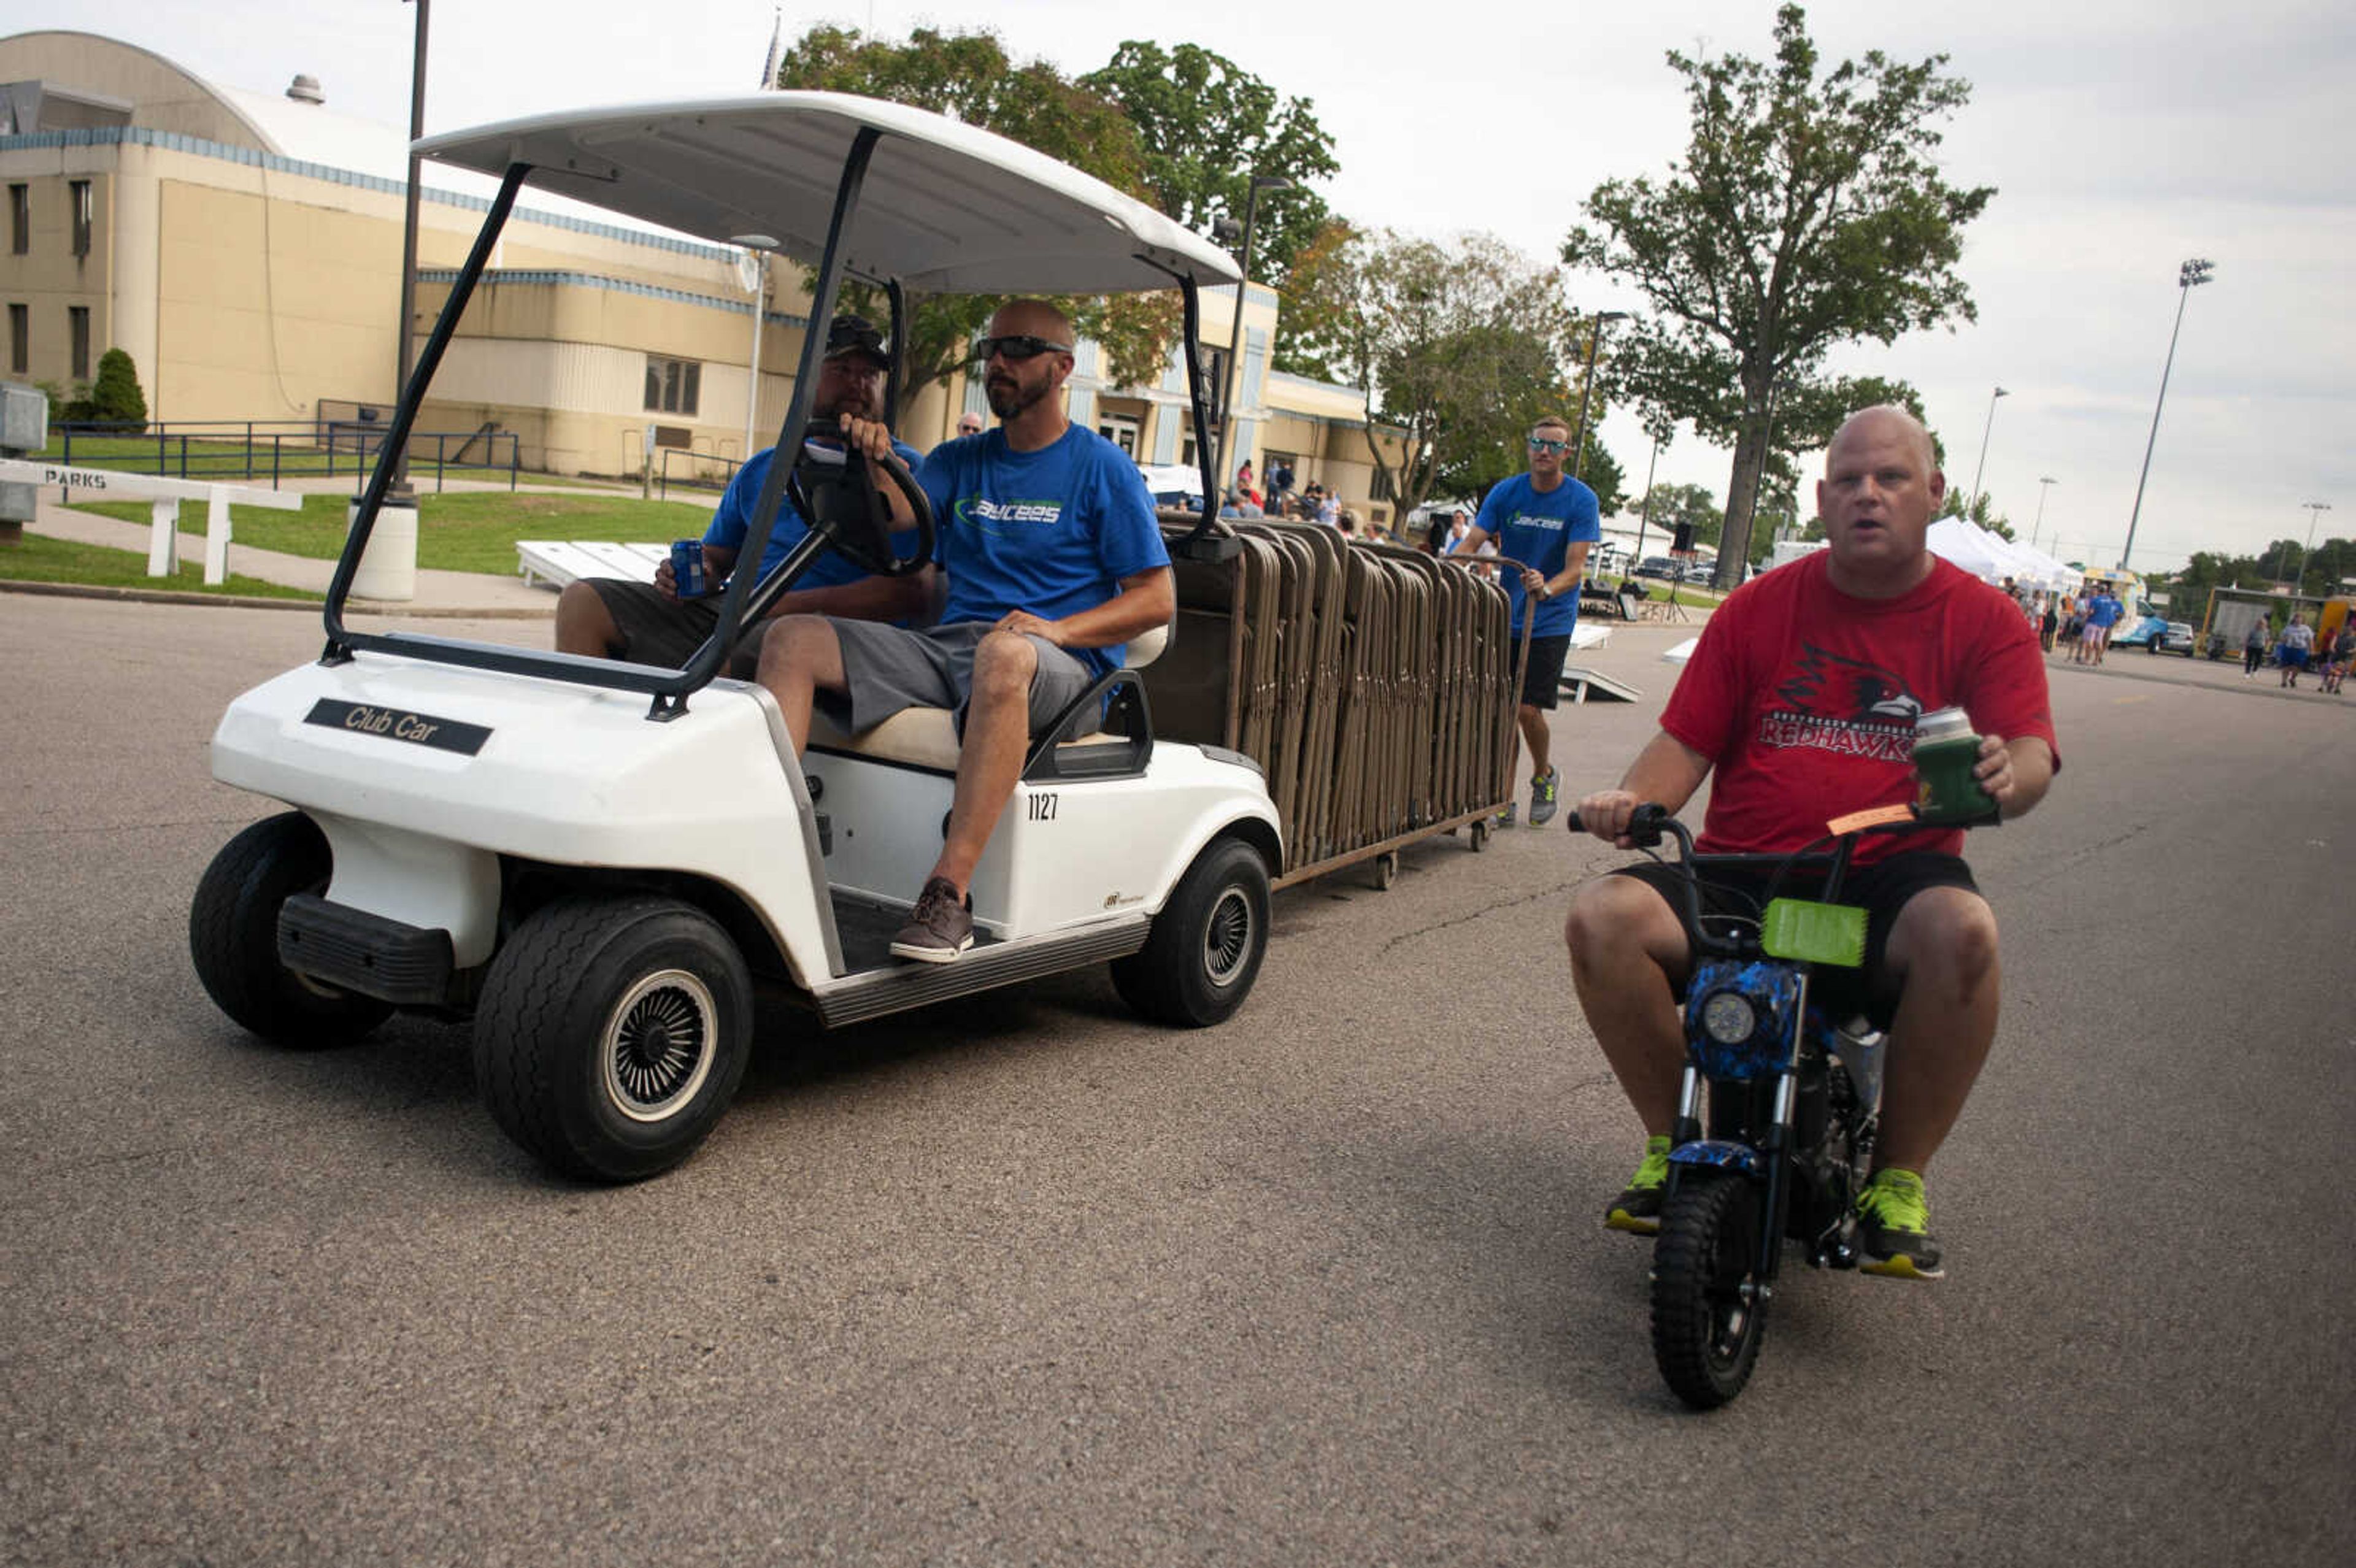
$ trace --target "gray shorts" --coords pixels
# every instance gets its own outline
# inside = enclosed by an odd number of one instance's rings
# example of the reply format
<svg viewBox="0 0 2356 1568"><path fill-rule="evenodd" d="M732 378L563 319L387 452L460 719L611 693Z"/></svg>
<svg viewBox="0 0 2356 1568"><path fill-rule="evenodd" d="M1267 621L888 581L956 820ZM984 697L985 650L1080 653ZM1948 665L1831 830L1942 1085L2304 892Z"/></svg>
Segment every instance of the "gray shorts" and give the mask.
<svg viewBox="0 0 2356 1568"><path fill-rule="evenodd" d="M684 601L668 597L650 582L600 578L585 580L605 604L617 629L617 639L606 651L614 658L665 668L682 668L716 626L722 594L717 592ZM725 673L749 679L757 663L759 643L767 623L762 622L742 628Z"/></svg>
<svg viewBox="0 0 2356 1568"><path fill-rule="evenodd" d="M841 649L847 688L842 694L822 689L814 694L817 707L841 729L854 734L884 721L906 707L952 709L960 737L965 724L976 647L993 625L977 621L910 631L881 623L830 617ZM1086 662L1044 638L1030 635L1039 664L1029 690L1029 730L1034 737L1093 685L1097 677ZM1084 715L1074 732L1090 733L1101 725L1100 712Z"/></svg>

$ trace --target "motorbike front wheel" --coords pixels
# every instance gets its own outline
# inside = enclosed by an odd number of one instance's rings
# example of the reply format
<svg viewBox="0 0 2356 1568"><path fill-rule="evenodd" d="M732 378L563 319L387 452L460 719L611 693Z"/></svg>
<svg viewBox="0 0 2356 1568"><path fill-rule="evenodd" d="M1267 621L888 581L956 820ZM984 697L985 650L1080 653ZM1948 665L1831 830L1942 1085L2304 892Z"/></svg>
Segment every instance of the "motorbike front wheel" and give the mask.
<svg viewBox="0 0 2356 1568"><path fill-rule="evenodd" d="M1761 1283L1759 1189L1751 1179L1732 1172L1692 1167L1685 1170L1662 1212L1653 1270L1651 1320L1656 1364L1672 1391L1690 1407L1705 1410L1720 1407L1741 1392L1755 1364L1765 1331L1766 1300L1755 1291Z"/></svg>

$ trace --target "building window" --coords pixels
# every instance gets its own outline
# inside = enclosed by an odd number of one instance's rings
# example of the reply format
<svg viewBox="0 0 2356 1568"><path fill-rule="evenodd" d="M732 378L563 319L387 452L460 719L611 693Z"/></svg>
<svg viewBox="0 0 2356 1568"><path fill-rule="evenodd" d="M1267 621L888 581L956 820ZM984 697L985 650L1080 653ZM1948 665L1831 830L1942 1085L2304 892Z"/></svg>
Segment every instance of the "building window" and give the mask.
<svg viewBox="0 0 2356 1568"><path fill-rule="evenodd" d="M70 350L70 378L79 380L87 380L91 378L90 325L90 309L84 306L70 306L68 310Z"/></svg>
<svg viewBox="0 0 2356 1568"><path fill-rule="evenodd" d="M22 304L11 304L8 307L10 339L10 366L12 373L19 375L28 374L29 368L29 307Z"/></svg>
<svg viewBox="0 0 2356 1568"><path fill-rule="evenodd" d="M692 418L698 414L701 362L660 357L648 357L645 381L645 411L672 413Z"/></svg>
<svg viewBox="0 0 2356 1568"><path fill-rule="evenodd" d="M1098 433L1134 459L1139 452L1140 424L1136 418L1119 414L1099 414L1098 426Z"/></svg>
<svg viewBox="0 0 2356 1568"><path fill-rule="evenodd" d="M29 254L31 224L28 184L11 184L9 187L11 223L11 253L17 255Z"/></svg>
<svg viewBox="0 0 2356 1568"><path fill-rule="evenodd" d="M70 202L72 216L72 254L78 257L87 256L92 249L93 213L91 182L83 180L70 182Z"/></svg>

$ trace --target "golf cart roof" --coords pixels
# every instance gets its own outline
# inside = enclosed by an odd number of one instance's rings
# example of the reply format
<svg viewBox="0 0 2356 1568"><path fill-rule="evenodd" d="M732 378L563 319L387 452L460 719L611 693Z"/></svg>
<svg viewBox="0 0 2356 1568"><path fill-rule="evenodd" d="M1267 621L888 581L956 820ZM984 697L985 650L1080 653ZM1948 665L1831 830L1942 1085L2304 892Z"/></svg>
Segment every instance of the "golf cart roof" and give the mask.
<svg viewBox="0 0 2356 1568"><path fill-rule="evenodd" d="M535 116L422 139L417 154L498 177L515 161L532 165L530 185L717 243L766 235L786 253L814 263L822 253L841 173L859 131L881 131L846 247L851 272L926 292L1088 294L1172 287L1180 276L1204 286L1236 281L1238 270L1225 251L1103 182L1007 138L918 109L841 93L776 91Z"/></svg>

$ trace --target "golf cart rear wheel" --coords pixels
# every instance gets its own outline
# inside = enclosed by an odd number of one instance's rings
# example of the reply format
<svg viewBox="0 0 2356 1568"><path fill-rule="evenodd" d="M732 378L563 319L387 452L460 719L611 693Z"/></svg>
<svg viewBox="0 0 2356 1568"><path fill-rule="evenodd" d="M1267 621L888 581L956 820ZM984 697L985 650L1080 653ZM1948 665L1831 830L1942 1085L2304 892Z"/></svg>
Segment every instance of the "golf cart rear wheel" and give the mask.
<svg viewBox="0 0 2356 1568"><path fill-rule="evenodd" d="M626 1183L659 1174L685 1159L715 1125L739 1085L749 1054L754 1004L749 972L734 943L716 923L686 903L653 897L562 900L525 920L494 962L476 1016L475 1057L479 1088L492 1116L508 1135L553 1171L585 1180Z"/></svg>
<svg viewBox="0 0 2356 1568"><path fill-rule="evenodd" d="M1661 1217L1653 1268L1651 1326L1657 1366L1675 1394L1695 1409L1716 1409L1740 1394L1755 1365L1765 1331L1766 1306L1759 1264L1759 1189L1748 1177L1698 1167L1684 1169Z"/></svg>
<svg viewBox="0 0 2356 1568"><path fill-rule="evenodd" d="M1139 952L1111 963L1112 978L1122 997L1141 1015L1154 1021L1184 1027L1204 1027L1223 1021L1241 1005L1250 990L1266 949L1269 915L1269 883L1267 867L1257 850L1240 839L1223 837L1207 847L1187 870L1152 925L1147 943Z"/></svg>
<svg viewBox="0 0 2356 1568"><path fill-rule="evenodd" d="M391 1015L389 1003L317 984L286 968L278 959L278 923L281 908L293 894L323 892L331 878L332 856L324 835L313 820L298 811L255 822L223 847L208 868L191 901L188 941L195 969L205 989L227 1016L253 1033L285 1048L316 1049L346 1044L365 1035Z"/></svg>

